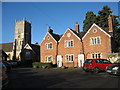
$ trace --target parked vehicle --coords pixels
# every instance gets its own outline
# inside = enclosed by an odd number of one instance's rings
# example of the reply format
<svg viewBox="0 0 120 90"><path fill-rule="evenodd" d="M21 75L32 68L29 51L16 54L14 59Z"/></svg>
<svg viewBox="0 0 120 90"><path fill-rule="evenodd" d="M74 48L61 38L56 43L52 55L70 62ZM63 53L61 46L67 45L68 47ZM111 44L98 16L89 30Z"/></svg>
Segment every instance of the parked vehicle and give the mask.
<svg viewBox="0 0 120 90"><path fill-rule="evenodd" d="M119 75L120 75L120 59L117 60L117 61L110 65L106 67L106 72L110 74Z"/></svg>
<svg viewBox="0 0 120 90"><path fill-rule="evenodd" d="M13 66L17 66L18 62L17 60L10 60L9 63Z"/></svg>
<svg viewBox="0 0 120 90"><path fill-rule="evenodd" d="M12 67L10 63L6 61L2 61L2 63L6 66L7 70L8 73L12 68Z"/></svg>
<svg viewBox="0 0 120 90"><path fill-rule="evenodd" d="M106 59L88 59L84 62L83 69L83 70L87 72L90 71L97 73L99 73L101 71L105 71L107 66L112 64L111 63L111 62Z"/></svg>
<svg viewBox="0 0 120 90"><path fill-rule="evenodd" d="M2 89L7 87L8 85L8 76L6 72L7 68L6 67L2 62L1 60L0 63L0 71L3 71L1 72L0 72L1 76L0 74L0 79L2 82Z"/></svg>

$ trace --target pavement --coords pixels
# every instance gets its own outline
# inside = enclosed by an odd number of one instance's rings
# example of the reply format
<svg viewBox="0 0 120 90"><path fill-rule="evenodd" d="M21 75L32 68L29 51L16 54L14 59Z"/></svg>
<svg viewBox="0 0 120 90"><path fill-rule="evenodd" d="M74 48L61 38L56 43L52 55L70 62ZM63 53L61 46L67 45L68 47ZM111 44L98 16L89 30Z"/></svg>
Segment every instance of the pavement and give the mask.
<svg viewBox="0 0 120 90"><path fill-rule="evenodd" d="M9 79L9 83L8 88L40 88L64 88L62 89L67 88L77 88L75 89L84 88L111 88L115 89L120 88L119 83L120 85L120 77L118 76L110 75L105 72L101 72L97 74L88 72L89 73L87 73L80 69L45 69L35 68L37 69L31 68L14 68L8 73Z"/></svg>

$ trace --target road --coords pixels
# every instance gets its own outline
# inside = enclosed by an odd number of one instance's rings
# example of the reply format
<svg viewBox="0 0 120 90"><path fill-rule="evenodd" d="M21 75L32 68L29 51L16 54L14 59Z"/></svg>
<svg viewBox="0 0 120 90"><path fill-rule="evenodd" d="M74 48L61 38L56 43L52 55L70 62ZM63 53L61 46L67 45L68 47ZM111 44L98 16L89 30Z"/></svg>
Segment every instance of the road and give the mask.
<svg viewBox="0 0 120 90"><path fill-rule="evenodd" d="M117 76L110 75L104 72L102 72L98 74L91 73L87 73L79 69L41 69L25 68L13 68L11 72L9 72L9 88L118 88L120 83L119 84L120 78Z"/></svg>

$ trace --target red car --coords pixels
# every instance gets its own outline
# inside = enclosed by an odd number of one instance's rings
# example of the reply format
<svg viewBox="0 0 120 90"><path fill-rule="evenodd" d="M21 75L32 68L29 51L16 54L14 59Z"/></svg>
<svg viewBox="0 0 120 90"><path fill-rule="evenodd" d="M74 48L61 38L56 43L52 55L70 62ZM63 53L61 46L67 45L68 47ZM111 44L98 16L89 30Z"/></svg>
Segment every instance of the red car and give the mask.
<svg viewBox="0 0 120 90"><path fill-rule="evenodd" d="M105 71L107 66L113 64L111 62L106 59L88 59L84 62L83 69L84 71L89 72L87 71L92 71L96 73L99 73L99 71Z"/></svg>

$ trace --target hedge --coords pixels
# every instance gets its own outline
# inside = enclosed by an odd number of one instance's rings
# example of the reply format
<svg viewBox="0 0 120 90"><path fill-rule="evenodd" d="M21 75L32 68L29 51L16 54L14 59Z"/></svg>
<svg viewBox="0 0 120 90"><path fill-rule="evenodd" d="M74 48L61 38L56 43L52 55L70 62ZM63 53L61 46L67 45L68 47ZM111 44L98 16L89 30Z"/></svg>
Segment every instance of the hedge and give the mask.
<svg viewBox="0 0 120 90"><path fill-rule="evenodd" d="M52 66L53 68L52 63L43 63L37 62L33 62L32 65L33 67L38 68L52 68Z"/></svg>

